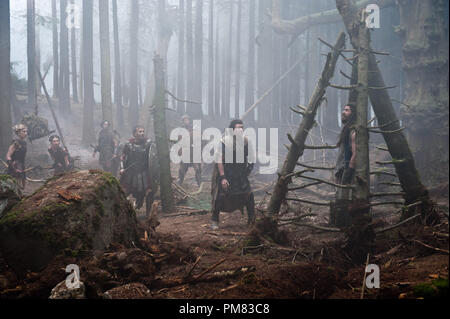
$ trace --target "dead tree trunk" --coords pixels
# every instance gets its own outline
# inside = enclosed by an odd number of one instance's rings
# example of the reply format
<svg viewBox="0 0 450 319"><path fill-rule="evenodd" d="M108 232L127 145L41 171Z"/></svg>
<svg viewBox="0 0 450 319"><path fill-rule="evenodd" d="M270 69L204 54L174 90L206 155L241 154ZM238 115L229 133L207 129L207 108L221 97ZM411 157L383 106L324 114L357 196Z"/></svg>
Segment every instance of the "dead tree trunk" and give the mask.
<svg viewBox="0 0 450 319"><path fill-rule="evenodd" d="M399 122L387 90L382 76L377 63L374 53L369 52L369 96L376 116L384 138L386 142L389 152L394 160L393 162L400 182L405 194L404 197L407 205L421 200L424 203L420 209L424 212L429 211L431 204L427 190L421 182L415 164L414 159L406 139L400 127ZM356 49L360 40L360 36L355 28L358 24L358 9L350 0L336 0L337 8L342 16L353 47Z"/></svg>
<svg viewBox="0 0 450 319"><path fill-rule="evenodd" d="M4 158L12 138L11 129L12 125L11 112L11 93L10 58L10 5L9 1L0 1L0 77L0 158Z"/></svg>
<svg viewBox="0 0 450 319"><path fill-rule="evenodd" d="M290 147L276 184L268 206L268 210L271 215L278 214L282 202L286 197L290 180L287 176L293 172L298 160L303 153L305 148L305 142L308 135L309 131L313 127L317 110L321 103L327 87L331 78L333 77L335 68L339 55L339 51L338 50L343 48L345 44L345 34L341 32L335 45L336 50L328 54L326 64L317 85L305 111L304 112L304 116Z"/></svg>
<svg viewBox="0 0 450 319"><path fill-rule="evenodd" d="M369 65L368 52L370 45L370 37L369 30L365 27L365 23L360 22L359 27L360 42L357 51L358 76L356 108L356 148L355 171L355 185L353 201L353 205L354 213L358 214L365 214L369 212L370 175L369 158L369 146L368 141L369 137L369 133L367 129L368 115L368 71Z"/></svg>
<svg viewBox="0 0 450 319"><path fill-rule="evenodd" d="M111 73L110 50L109 13L109 5L108 1L99 0L99 17L100 33L101 77L101 92L102 114L102 120L106 120L112 123L113 116L112 111L111 82Z"/></svg>
<svg viewBox="0 0 450 319"><path fill-rule="evenodd" d="M154 103L155 107L154 114L154 124L155 136L160 167L160 191L163 211L170 214L174 209L174 201L172 189L172 180L170 168L170 161L168 160L170 157L169 146L166 125L166 94L164 68L164 59L157 55L154 58L155 88L155 94Z"/></svg>

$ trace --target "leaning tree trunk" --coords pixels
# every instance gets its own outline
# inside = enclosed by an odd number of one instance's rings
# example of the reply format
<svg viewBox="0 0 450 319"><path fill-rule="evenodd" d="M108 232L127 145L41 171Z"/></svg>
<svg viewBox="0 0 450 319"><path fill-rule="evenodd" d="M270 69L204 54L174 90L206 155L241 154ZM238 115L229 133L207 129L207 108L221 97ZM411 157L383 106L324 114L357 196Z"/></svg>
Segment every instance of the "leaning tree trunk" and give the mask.
<svg viewBox="0 0 450 319"><path fill-rule="evenodd" d="M389 152L392 156L394 165L401 185L405 193L404 197L407 205L418 201L422 201L422 205L419 209L423 212L428 212L431 204L427 190L421 182L415 164L414 159L406 139L403 133L389 95L386 89L379 89L386 87L374 54L370 51L369 56L369 95L373 109L377 117L379 126L387 145ZM350 40L354 48L358 48L359 40L359 34L355 28L358 24L358 9L350 0L336 0L337 7L344 20L344 23L350 36ZM434 220L434 217L428 221Z"/></svg>
<svg viewBox="0 0 450 319"><path fill-rule="evenodd" d="M58 34L57 13L57 9L56 0L52 0L52 33L53 59L53 96L54 98L58 97L59 87L59 61L58 38Z"/></svg>
<svg viewBox="0 0 450 319"><path fill-rule="evenodd" d="M110 43L109 20L109 5L108 1L99 0L99 14L100 34L101 68L101 90L102 112L102 120L106 120L112 123L113 115L112 108L111 85L111 73L110 50Z"/></svg>
<svg viewBox="0 0 450 319"><path fill-rule="evenodd" d="M35 65L36 61L35 46L35 4L34 0L28 0L27 3L27 50L28 72L28 105L33 108L36 106L36 78Z"/></svg>
<svg viewBox="0 0 450 319"><path fill-rule="evenodd" d="M287 155L276 184L268 206L268 210L271 215L278 214L283 200L285 200L289 185L291 178L287 176L292 173L296 165L298 160L303 154L305 147L305 142L309 132L313 127L317 110L321 103L330 80L334 76L334 71L339 55L339 51L338 50L343 48L345 44L345 34L341 32L335 45L336 50L328 54L326 63L321 76L305 111L303 119L298 129L294 138L290 138L292 143Z"/></svg>
<svg viewBox="0 0 450 319"><path fill-rule="evenodd" d="M11 129L12 125L11 118L11 87L10 64L10 7L9 0L4 1L0 1L0 158L4 158L9 146L9 144L12 138Z"/></svg>
<svg viewBox="0 0 450 319"><path fill-rule="evenodd" d="M417 167L424 182L429 185L445 182L448 183L449 165L449 137L448 133L449 105L449 93L448 89L449 79L448 69L449 65L448 12L448 1L442 0L407 0L400 0L399 4L400 14L400 26L398 30L403 42L404 97L404 104L409 106L404 108L403 118L406 126L411 147L413 151Z"/></svg>

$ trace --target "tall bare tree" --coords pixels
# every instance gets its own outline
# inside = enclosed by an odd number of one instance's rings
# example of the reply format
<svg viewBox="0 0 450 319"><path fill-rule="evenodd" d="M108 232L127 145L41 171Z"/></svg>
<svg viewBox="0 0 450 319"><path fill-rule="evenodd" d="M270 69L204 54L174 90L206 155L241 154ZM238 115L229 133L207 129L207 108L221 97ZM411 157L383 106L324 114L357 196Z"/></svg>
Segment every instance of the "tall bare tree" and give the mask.
<svg viewBox="0 0 450 319"><path fill-rule="evenodd" d="M139 44L138 40L139 26L139 0L131 0L130 32L130 52L129 56L130 60L130 73L129 96L129 108L128 119L130 127L134 127L138 122L138 56L139 56L138 52Z"/></svg>
<svg viewBox="0 0 450 319"><path fill-rule="evenodd" d="M56 0L52 0L52 30L53 62L53 97L58 97L59 87L59 45L58 36L57 9Z"/></svg>
<svg viewBox="0 0 450 319"><path fill-rule="evenodd" d="M12 133L11 102L11 94L10 51L10 0L2 0L0 3L0 158L4 158L8 149L12 136L11 131Z"/></svg>
<svg viewBox="0 0 450 319"><path fill-rule="evenodd" d="M185 113L186 109L185 104L182 100L185 98L186 87L185 76L185 23L185 0L179 0L179 6L178 17L179 21L178 28L178 61L177 92L177 96L181 99L177 103L177 111L180 113Z"/></svg>
<svg viewBox="0 0 450 319"><path fill-rule="evenodd" d="M109 11L109 0L99 0L99 15L100 37L101 73L101 90L102 112L102 119L110 122L111 124L113 119L111 89L111 73L110 50Z"/></svg>
<svg viewBox="0 0 450 319"><path fill-rule="evenodd" d="M69 67L70 63L69 58L69 35L67 22L67 8L68 0L61 0L60 3L60 80L59 88L60 92L60 109L66 112L70 111L70 71Z"/></svg>
<svg viewBox="0 0 450 319"><path fill-rule="evenodd" d="M36 62L35 32L35 4L34 0L27 0L27 50L28 72L28 105L31 107L35 107L37 102L36 99Z"/></svg>
<svg viewBox="0 0 450 319"><path fill-rule="evenodd" d="M242 14L242 1L238 0L237 15L237 23L236 40L235 73L235 88L234 117L239 119L240 105L240 79L241 71L240 73L241 61L241 36Z"/></svg>
<svg viewBox="0 0 450 319"><path fill-rule="evenodd" d="M123 116L122 90L121 67L120 51L119 32L119 26L118 15L117 0L113 0L113 21L114 43L114 79L114 102L116 106L116 122L119 129L123 128L124 121Z"/></svg>
<svg viewBox="0 0 450 319"><path fill-rule="evenodd" d="M84 145L88 145L95 141L94 120L94 113L93 111L95 103L94 96L93 71L93 0L83 0L83 54L84 58L83 63L84 104L83 115L83 129L82 140Z"/></svg>
<svg viewBox="0 0 450 319"><path fill-rule="evenodd" d="M214 91L215 87L214 78L214 0L210 0L209 9L209 19L208 26L209 24L208 41L208 115L211 116L214 114Z"/></svg>
<svg viewBox="0 0 450 319"><path fill-rule="evenodd" d="M72 86L72 96L73 100L75 103L79 103L78 92L78 84L77 77L78 79L77 70L77 58L76 54L77 50L76 31L76 29L74 25L70 28L71 30L71 64ZM74 0L71 0L71 4L74 5Z"/></svg>
<svg viewBox="0 0 450 319"><path fill-rule="evenodd" d="M215 48L215 62L214 73L215 77L214 82L215 86L214 91L214 118L217 119L221 117L220 105L221 97L221 78L220 69L219 46L219 21L217 21L216 24L216 32L215 39L216 43Z"/></svg>
<svg viewBox="0 0 450 319"><path fill-rule="evenodd" d="M203 21L203 0L197 0L196 3L195 29L195 83L194 81L195 89L194 99L197 103L202 101L203 84ZM194 109L192 113L195 118L202 118L202 108L201 104L195 104L190 107Z"/></svg>
<svg viewBox="0 0 450 319"><path fill-rule="evenodd" d="M186 78L186 95L187 99L193 101L194 99L194 63L194 50L193 29L192 6L192 0L186 0L186 59L187 57L186 64L187 71ZM194 111L195 105L191 103L186 103L186 110L190 115L194 115Z"/></svg>
<svg viewBox="0 0 450 319"><path fill-rule="evenodd" d="M255 79L254 77L255 73L255 29L256 9L255 0L250 0L249 7L249 28L248 51L247 76L245 98L245 111L254 103ZM253 113L249 119L252 123L254 120L254 115Z"/></svg>

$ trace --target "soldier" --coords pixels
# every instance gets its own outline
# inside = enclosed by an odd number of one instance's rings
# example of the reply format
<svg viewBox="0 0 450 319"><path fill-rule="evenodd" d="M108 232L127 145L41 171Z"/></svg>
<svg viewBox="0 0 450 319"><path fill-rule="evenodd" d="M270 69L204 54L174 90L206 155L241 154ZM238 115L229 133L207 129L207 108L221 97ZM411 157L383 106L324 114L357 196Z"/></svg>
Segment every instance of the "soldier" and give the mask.
<svg viewBox="0 0 450 319"><path fill-rule="evenodd" d="M101 125L102 129L99 133L98 142L98 146L94 148L94 152L93 157L99 151L99 162L103 170L107 172L113 173L113 159L115 155L115 150L118 144L118 142L114 134L111 129L109 121L104 120Z"/></svg>
<svg viewBox="0 0 450 319"><path fill-rule="evenodd" d="M229 127L235 133L232 135L225 134L221 141L214 168L212 180L212 223L211 228L214 230L218 228L219 218L219 211L232 212L238 208L243 214L243 207L247 207L248 225L252 225L255 220L255 203L253 194L248 177L253 168L254 163L249 163L249 152L253 150L247 138L243 134L243 122L238 119L232 121ZM233 154L233 159L231 163L226 161L228 151ZM244 159L242 163L236 156L240 153L244 154ZM242 146L235 140L238 138L243 138ZM244 150L237 149L243 146Z"/></svg>
<svg viewBox="0 0 450 319"><path fill-rule="evenodd" d="M336 171L335 175L336 183L342 185L350 185L354 176L356 153L356 132L354 126L356 117L355 106L353 103L348 103L344 108L341 116L341 120L343 125L337 145L339 146L339 152L336 165ZM344 227L350 224L349 206L351 201L351 190L340 188L338 188L336 194L336 200L331 207L330 214L330 224L340 227Z"/></svg>
<svg viewBox="0 0 450 319"><path fill-rule="evenodd" d="M61 174L70 170L71 164L69 158L69 154L66 149L63 149L60 145L60 137L57 135L52 135L49 139L50 145L48 151L50 155L54 162L53 166L54 170L54 176Z"/></svg>
<svg viewBox="0 0 450 319"><path fill-rule="evenodd" d="M150 150L153 144L154 143L146 138L144 126L136 126L133 131L133 136L124 147L121 155L120 172L120 182L127 196L131 194L136 200L136 208L139 209L142 207L145 199L146 205L146 211L147 217L150 212L151 206L153 200L154 192L152 184L151 172L149 166L149 158Z"/></svg>
<svg viewBox="0 0 450 319"><path fill-rule="evenodd" d="M193 163L193 127L189 115L185 114L182 118L182 127L188 130L190 134L190 159L189 163L184 163L183 161L180 163L178 185L179 183L180 187L183 183L186 174L190 166L194 168L196 181L199 187L201 183L201 163ZM179 155L183 155L181 149Z"/></svg>
<svg viewBox="0 0 450 319"><path fill-rule="evenodd" d="M25 159L27 151L27 144L25 140L28 135L28 131L26 126L22 124L18 124L13 127L15 133L17 138L13 140L9 147L6 157L8 169L8 174L15 178L20 188L23 189L25 188L26 180L25 163Z"/></svg>

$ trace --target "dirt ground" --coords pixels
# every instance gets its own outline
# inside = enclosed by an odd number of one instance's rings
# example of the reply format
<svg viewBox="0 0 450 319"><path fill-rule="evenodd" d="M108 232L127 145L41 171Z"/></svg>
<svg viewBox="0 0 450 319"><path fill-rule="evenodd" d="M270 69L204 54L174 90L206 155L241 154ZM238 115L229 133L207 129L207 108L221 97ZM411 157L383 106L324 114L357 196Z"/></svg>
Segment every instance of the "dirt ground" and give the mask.
<svg viewBox="0 0 450 319"><path fill-rule="evenodd" d="M283 206L280 218L286 225L280 227L284 239L282 245L266 237L256 245L249 234L251 230L247 225L247 217L239 212L220 214L219 230L211 230L210 225L209 201L210 183L207 174L203 177L204 183L200 194L194 181L193 170L189 169L183 186L186 192L193 195L179 205L178 212L169 215L158 212L157 217L160 224L154 233L149 230L147 236L157 236L158 247L132 253L136 256L151 251L156 271L149 277L142 275L110 278L114 271L88 267L90 261L86 261L86 268L89 274L82 278L106 277L97 292L88 292L88 297L98 298L105 297L101 291L114 288L107 296L117 298L174 298L189 299L193 298L238 299L267 298L290 299L321 299L332 298L361 299L365 265L356 263L343 253L340 248L344 239L344 234L292 225L288 220L303 214L314 214L301 221L310 224L327 226L328 209L304 205ZM433 227L426 227L410 224L379 234L376 240L375 254L370 256L369 263L378 265L380 270L380 289L364 289L364 298L415 298L448 296L449 237L448 214L448 195L439 189L434 195L441 212L441 223ZM29 297L48 298L49 290L65 278L64 265L72 261L66 258L56 261L39 274L31 274L24 280L17 279L0 256L0 298L12 298ZM83 169L94 169L99 167L89 150L81 148L77 136L67 135L68 144L74 154L80 156L79 167ZM258 219L264 219L263 211L269 197L265 191L270 191L271 183L260 179L251 178L255 193ZM398 222L398 207L373 209L373 219L376 229ZM315 187L296 194L305 199L325 201L332 199L333 191L328 187L319 188ZM45 161L46 142L39 141L30 148L30 157L35 161ZM29 182L25 194L31 194L42 184ZM143 210L136 213L143 225L149 225ZM43 178L50 176L52 172L48 171L32 177ZM177 176L177 167L173 167L172 175ZM155 250L161 250L160 255L156 256ZM142 239L150 243L152 238Z"/></svg>

